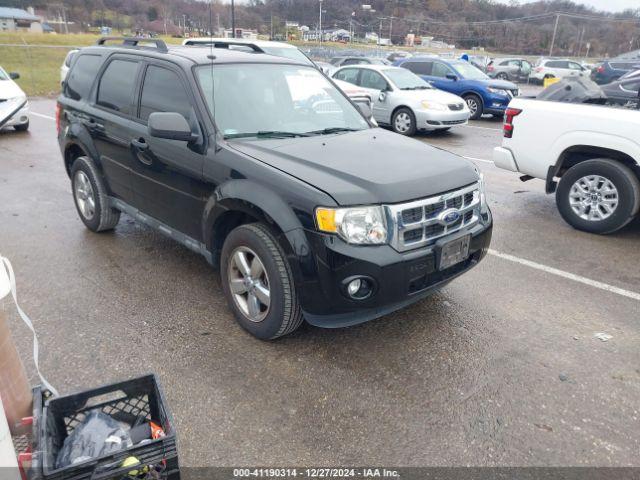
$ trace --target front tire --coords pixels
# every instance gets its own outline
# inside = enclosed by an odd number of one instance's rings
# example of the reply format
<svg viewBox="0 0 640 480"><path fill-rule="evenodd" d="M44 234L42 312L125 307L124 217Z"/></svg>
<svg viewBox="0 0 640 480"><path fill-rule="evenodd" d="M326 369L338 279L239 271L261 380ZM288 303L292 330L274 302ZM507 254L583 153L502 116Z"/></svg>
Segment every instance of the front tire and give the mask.
<svg viewBox="0 0 640 480"><path fill-rule="evenodd" d="M556 194L556 201L558 209L564 220L576 229L592 233L603 234L613 233L626 225L637 215L640 208L640 181L630 168L616 161L602 158L584 161L570 168L561 178Z"/></svg>
<svg viewBox="0 0 640 480"><path fill-rule="evenodd" d="M411 136L415 134L417 129L416 120L414 113L409 109L404 107L395 111L393 115L391 124L394 131L399 134L407 136Z"/></svg>
<svg viewBox="0 0 640 480"><path fill-rule="evenodd" d="M507 74L505 73L499 73L496 77L497 79L502 80L509 80L509 78Z"/></svg>
<svg viewBox="0 0 640 480"><path fill-rule="evenodd" d="M482 117L483 111L483 105L482 101L480 97L474 94L469 94L463 97L470 111L470 120L476 120Z"/></svg>
<svg viewBox="0 0 640 480"><path fill-rule="evenodd" d="M240 226L231 231L224 242L221 255L221 281L227 301L239 324L246 330L257 338L265 340L274 339L293 332L302 324L303 316L297 299L293 275L285 254L272 233L265 225L257 223Z"/></svg>
<svg viewBox="0 0 640 480"><path fill-rule="evenodd" d="M95 232L99 232L114 229L120 218L120 212L110 207L105 185L93 161L88 157L83 156L77 158L74 162L71 168L72 190L75 204L80 218L88 229Z"/></svg>

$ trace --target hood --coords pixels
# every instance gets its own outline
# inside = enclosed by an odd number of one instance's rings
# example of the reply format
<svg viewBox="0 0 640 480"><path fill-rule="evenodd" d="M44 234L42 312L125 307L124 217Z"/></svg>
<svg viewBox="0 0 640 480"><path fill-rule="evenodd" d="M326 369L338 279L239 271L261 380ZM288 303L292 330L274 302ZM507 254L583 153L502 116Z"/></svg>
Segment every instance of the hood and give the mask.
<svg viewBox="0 0 640 480"><path fill-rule="evenodd" d="M283 171L329 194L340 205L350 205L404 202L445 192L476 182L479 178L475 168L471 162L451 153L386 130L377 128L340 134L288 139L245 139L229 140L228 144L234 149Z"/></svg>
<svg viewBox="0 0 640 480"><path fill-rule="evenodd" d="M25 94L17 84L12 80L0 80L0 100L4 100L15 97L20 96L25 96Z"/></svg>
<svg viewBox="0 0 640 480"><path fill-rule="evenodd" d="M423 90L397 90L398 94L404 98L409 99L417 103L418 103L424 100L448 104L455 103L460 103L465 104L464 100L460 97L454 94L440 90L433 88L435 89Z"/></svg>
<svg viewBox="0 0 640 480"><path fill-rule="evenodd" d="M518 89L517 85L511 82L502 80L490 79L485 79L483 80L477 80L487 87L499 89L512 90L516 90Z"/></svg>

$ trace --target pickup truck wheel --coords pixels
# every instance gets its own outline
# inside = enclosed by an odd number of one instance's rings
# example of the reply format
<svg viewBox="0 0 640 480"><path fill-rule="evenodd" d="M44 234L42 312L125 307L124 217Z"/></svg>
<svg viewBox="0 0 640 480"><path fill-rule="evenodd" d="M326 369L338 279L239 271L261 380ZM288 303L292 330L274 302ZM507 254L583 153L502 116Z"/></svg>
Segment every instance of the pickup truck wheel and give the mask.
<svg viewBox="0 0 640 480"><path fill-rule="evenodd" d="M81 219L87 228L95 232L99 232L113 229L119 221L120 217L120 212L110 207L109 201L103 181L94 164L90 158L82 156L76 159L71 168L72 190L76 208Z"/></svg>
<svg viewBox="0 0 640 480"><path fill-rule="evenodd" d="M477 95L473 94L469 94L463 97L470 111L470 119L475 120L479 119L483 113L483 107L482 100Z"/></svg>
<svg viewBox="0 0 640 480"><path fill-rule="evenodd" d="M640 182L634 173L626 166L618 162L607 159L592 159L578 164L569 169L561 178L556 194L556 202L559 210L564 220L577 229L592 233L605 234L615 232L631 221L640 209Z"/></svg>
<svg viewBox="0 0 640 480"><path fill-rule="evenodd" d="M411 110L407 108L400 108L393 114L392 123L392 127L395 132L403 135L410 136L414 135L417 127L416 122L415 116Z"/></svg>
<svg viewBox="0 0 640 480"><path fill-rule="evenodd" d="M229 233L224 243L221 255L221 278L223 289L229 305L240 325L255 337L265 340L274 339L292 332L299 327L303 319L302 312L297 300L292 272L284 252L271 232L266 226L257 223L239 226Z"/></svg>

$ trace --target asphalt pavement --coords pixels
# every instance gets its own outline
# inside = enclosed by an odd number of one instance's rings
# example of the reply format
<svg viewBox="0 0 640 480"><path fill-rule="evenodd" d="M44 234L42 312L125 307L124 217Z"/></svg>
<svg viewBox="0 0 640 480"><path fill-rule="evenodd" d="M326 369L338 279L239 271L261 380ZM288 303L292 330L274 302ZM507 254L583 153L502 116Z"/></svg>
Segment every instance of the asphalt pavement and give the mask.
<svg viewBox="0 0 640 480"><path fill-rule="evenodd" d="M40 340L42 370L63 394L153 371L159 375L177 423L181 464L189 466L282 465L509 466L551 465L640 466L640 220L611 236L596 236L576 231L563 222L541 180L522 183L515 174L497 169L491 162L491 150L501 142L500 120L483 119L443 134L419 134L418 139L472 159L485 174L495 222L492 251L481 265L426 300L382 319L346 329L324 330L305 325L293 335L271 343L254 340L235 323L223 297L218 276L201 257L124 216L114 233L94 234L85 229L77 215L55 137L54 100L34 100L29 133L0 132L0 252L12 260L17 275L19 300L36 324ZM13 313L12 328L34 382L29 332ZM594 337L598 332L612 335L606 342Z"/></svg>

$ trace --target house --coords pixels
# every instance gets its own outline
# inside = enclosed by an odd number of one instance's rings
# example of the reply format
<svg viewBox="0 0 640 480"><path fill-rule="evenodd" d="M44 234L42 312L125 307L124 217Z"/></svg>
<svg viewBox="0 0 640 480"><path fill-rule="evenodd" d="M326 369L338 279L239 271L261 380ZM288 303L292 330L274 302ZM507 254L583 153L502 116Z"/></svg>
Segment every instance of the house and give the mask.
<svg viewBox="0 0 640 480"><path fill-rule="evenodd" d="M40 33L44 32L41 19L30 12L17 8L0 7L0 31L18 31Z"/></svg>

